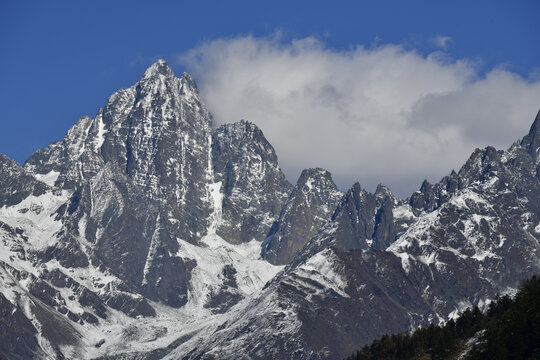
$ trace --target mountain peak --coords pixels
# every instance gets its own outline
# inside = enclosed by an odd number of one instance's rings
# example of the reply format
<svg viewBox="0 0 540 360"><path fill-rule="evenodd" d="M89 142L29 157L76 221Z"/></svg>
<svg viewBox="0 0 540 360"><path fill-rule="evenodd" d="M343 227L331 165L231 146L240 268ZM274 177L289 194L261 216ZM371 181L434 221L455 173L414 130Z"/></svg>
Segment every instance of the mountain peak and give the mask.
<svg viewBox="0 0 540 360"><path fill-rule="evenodd" d="M528 134L522 140L521 144L526 147L527 151L534 157L536 156L538 151L540 148L540 109L533 123Z"/></svg>
<svg viewBox="0 0 540 360"><path fill-rule="evenodd" d="M325 193L324 197L331 198L336 198L336 207L337 205L337 199L341 198L342 194L338 189L333 180L330 172L322 168L309 168L303 170L297 182L296 187L298 189L305 193L309 193L318 194Z"/></svg>
<svg viewBox="0 0 540 360"><path fill-rule="evenodd" d="M355 182L348 191L347 193L359 193L363 191L363 190L359 182Z"/></svg>
<svg viewBox="0 0 540 360"><path fill-rule="evenodd" d="M390 194L391 192L391 191L385 184L379 183L377 186L375 194Z"/></svg>
<svg viewBox="0 0 540 360"><path fill-rule="evenodd" d="M398 201L390 189L390 188L385 185L381 183L380 182L377 186L375 193L376 198L381 200L383 201L388 198L391 199L394 204Z"/></svg>
<svg viewBox="0 0 540 360"><path fill-rule="evenodd" d="M309 168L303 170L298 180L297 185L302 186L309 181L318 181L326 183L332 183L334 188L335 186L331 176L330 172L325 169L321 168Z"/></svg>
<svg viewBox="0 0 540 360"><path fill-rule="evenodd" d="M185 87L189 88L198 93L198 88L195 81L191 76L191 75L184 71L180 77L180 80L181 82L184 86Z"/></svg>
<svg viewBox="0 0 540 360"><path fill-rule="evenodd" d="M146 79L162 75L166 77L173 77L175 76L173 71L172 71L164 59L159 59L148 68L145 72L142 78L142 79Z"/></svg>
<svg viewBox="0 0 540 360"><path fill-rule="evenodd" d="M229 123L221 125L217 131L231 138L242 139L256 139L263 140L264 136L261 130L253 123L249 121L243 119L233 123Z"/></svg>

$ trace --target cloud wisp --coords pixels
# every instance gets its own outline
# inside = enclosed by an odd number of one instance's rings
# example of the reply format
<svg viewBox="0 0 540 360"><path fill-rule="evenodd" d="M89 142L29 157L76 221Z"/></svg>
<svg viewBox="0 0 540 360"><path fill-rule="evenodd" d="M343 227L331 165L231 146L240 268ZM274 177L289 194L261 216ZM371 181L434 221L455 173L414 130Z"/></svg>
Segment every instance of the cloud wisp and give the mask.
<svg viewBox="0 0 540 360"><path fill-rule="evenodd" d="M434 45L441 49L446 50L447 50L450 45L452 42L453 41L451 37L447 36L437 35L439 36L434 37L433 41Z"/></svg>
<svg viewBox="0 0 540 360"><path fill-rule="evenodd" d="M426 56L398 45L379 45L369 48L360 46L344 51L330 49L317 39L307 38L285 41L278 36L263 38L246 36L207 42L182 55L179 60L194 76L217 124L246 119L256 123L276 149L281 165L289 179L294 183L302 168L319 166L330 170L339 187L346 190L355 180L371 191L380 182L387 184L400 196L405 197L418 188L424 177L435 182L453 169L458 169L476 147L491 145L504 149L526 133L540 105L540 81L528 80L503 69L493 69L481 77L474 63L467 60L450 60L439 51Z"/></svg>

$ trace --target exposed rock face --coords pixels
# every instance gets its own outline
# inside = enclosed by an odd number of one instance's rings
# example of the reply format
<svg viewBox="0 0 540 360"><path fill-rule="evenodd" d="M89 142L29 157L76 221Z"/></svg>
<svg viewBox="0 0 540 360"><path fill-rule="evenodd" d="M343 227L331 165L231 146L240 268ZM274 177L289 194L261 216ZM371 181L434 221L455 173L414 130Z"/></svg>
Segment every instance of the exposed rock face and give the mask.
<svg viewBox="0 0 540 360"><path fill-rule="evenodd" d="M104 110L104 122L112 129L104 135L103 156L106 162L113 161L117 162L143 191L148 197L166 204L167 216L176 220L175 228L183 239L194 242L206 233L207 224L206 220L210 213L210 206L207 197L207 184L211 174L209 144L211 137L211 117L202 104L196 86L189 75L183 74L180 78L176 78L168 66L162 61L151 66L136 85L130 89L133 97L133 102L127 109L127 115L124 122L119 123L115 117L108 118L110 113L116 114L119 110L108 109L108 103Z"/></svg>
<svg viewBox="0 0 540 360"><path fill-rule="evenodd" d="M524 137L521 142L521 146L523 146L531 156L533 158L533 162L538 166L540 162L540 111L539 111L533 123L527 136Z"/></svg>
<svg viewBox="0 0 540 360"><path fill-rule="evenodd" d="M99 153L100 140L98 136L103 130L103 125L101 111L95 120L85 116L79 119L62 140L37 151L25 162L25 169L39 175L43 178L48 180L49 185L56 185L62 188L74 189L84 181L97 173L103 164L103 160Z"/></svg>
<svg viewBox="0 0 540 360"><path fill-rule="evenodd" d="M294 256L305 244L308 240L315 236L325 223L329 221L339 201L343 194L339 191L333 181L329 172L323 169L318 168L314 169L307 169L302 172L298 181L282 210L278 220L273 225L263 245L262 256L270 262L276 264L288 264Z"/></svg>
<svg viewBox="0 0 540 360"><path fill-rule="evenodd" d="M254 239L261 241L265 238L272 224L278 217L292 187L287 180L279 167L274 149L265 138L261 130L252 123L243 120L238 122L221 126L214 131L212 145L214 173L214 180L221 183L221 188L223 193L222 216L217 228L217 234L229 242L234 243L248 242Z"/></svg>
<svg viewBox="0 0 540 360"><path fill-rule="evenodd" d="M4 155L0 153L0 206L10 206L18 204L30 195L37 196L44 194L49 188L47 185L35 179L31 174L27 172L16 162L10 159Z"/></svg>
<svg viewBox="0 0 540 360"><path fill-rule="evenodd" d="M413 210L417 215L423 212L429 212L434 210L449 199L463 185L459 183L458 174L453 170L450 175L444 177L440 182L435 185L430 184L426 179L422 184L420 190L416 192L410 197L409 202Z"/></svg>
<svg viewBox="0 0 540 360"><path fill-rule="evenodd" d="M347 250L358 249L362 249L366 250L372 246L373 238L375 232L377 213L378 213L376 196L361 188L360 183L355 183L342 199L332 218L335 227L336 237L340 239L339 246Z"/></svg>
<svg viewBox="0 0 540 360"><path fill-rule="evenodd" d="M394 220L393 210L400 202L391 192L387 187L381 184L378 186L374 195L361 188L360 184L355 183L342 199L335 212L332 217L333 227L335 233L335 237L340 240L335 244L344 249L366 249L385 250L391 243L395 241L397 234L396 226Z"/></svg>
<svg viewBox="0 0 540 360"><path fill-rule="evenodd" d="M177 78L162 60L151 66L135 86L114 93L94 119L82 117L62 140L34 153L23 167L0 154L0 358L86 359L237 358L239 353L249 358L338 359L382 334L445 320L471 304L484 307L493 296L514 290L520 280L540 271L540 113L536 118L528 135L504 152L489 147L475 150L463 167L435 184L423 183L419 191L403 202L381 184L373 195L356 184L344 194L337 190L327 170L305 169L294 188L280 170L275 152L257 126L244 120L211 130L211 119L189 74Z"/></svg>
<svg viewBox="0 0 540 360"><path fill-rule="evenodd" d="M138 83L128 89L120 90L109 98L103 110L99 111L95 119L83 117L68 132L63 140L38 151L27 160L24 168L43 176L58 173L55 185L65 188L75 189L96 175L104 164L112 162L132 179L135 184L146 196L163 204L166 218L174 219L170 225L179 236L193 243L205 234L211 209L208 198L207 185L211 176L210 162L211 116L201 102L196 85L187 73L177 78L164 61L158 61L148 69Z"/></svg>
<svg viewBox="0 0 540 360"><path fill-rule="evenodd" d="M24 315L22 311L6 299L4 295L0 293L0 357L7 359L18 357L19 358L32 358L39 348L36 338L37 331L30 321Z"/></svg>
<svg viewBox="0 0 540 360"><path fill-rule="evenodd" d="M178 245L175 239L167 230L166 220L160 212L156 202L144 196L131 179L124 174L114 163L109 163L93 178L71 197L69 205L59 209L59 216L65 219L65 226L62 232L61 244L72 243L74 247L85 250L80 253L89 256L94 266L104 266L116 276L125 281L124 285L144 295L149 299L163 302L176 307L183 305L187 300L188 271L182 258L173 255L178 252ZM77 262L78 266L89 264L87 260ZM81 237L89 244L81 243ZM72 264L63 264L67 267Z"/></svg>
<svg viewBox="0 0 540 360"><path fill-rule="evenodd" d="M375 215L375 225L372 237L373 241L372 244L372 248L376 250L385 250L391 243L395 241L397 234L396 227L394 223L393 211L395 206L399 202L388 189L383 185L379 185L375 194L378 204L378 209Z"/></svg>

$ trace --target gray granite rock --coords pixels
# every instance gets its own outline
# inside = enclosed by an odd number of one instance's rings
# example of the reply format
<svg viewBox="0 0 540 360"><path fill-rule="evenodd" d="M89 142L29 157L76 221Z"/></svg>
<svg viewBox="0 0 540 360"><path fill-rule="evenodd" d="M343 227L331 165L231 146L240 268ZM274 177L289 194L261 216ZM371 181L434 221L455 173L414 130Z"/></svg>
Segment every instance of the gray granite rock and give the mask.
<svg viewBox="0 0 540 360"><path fill-rule="evenodd" d="M279 218L273 225L262 246L262 257L274 264L288 264L294 256L305 244L308 240L315 236L325 223L329 221L337 206L343 194L339 191L333 181L329 172L323 169L316 168L303 170L297 183L281 211Z"/></svg>
<svg viewBox="0 0 540 360"><path fill-rule="evenodd" d="M222 125L213 132L212 149L215 182L221 182L221 191L223 195L222 206L222 217L217 229L217 234L232 243L248 242L254 239L260 241L264 240L272 224L278 217L292 187L285 177L278 164L276 153L259 128L252 123L243 120L235 123Z"/></svg>
<svg viewBox="0 0 540 360"><path fill-rule="evenodd" d="M196 85L187 73L177 78L165 62L160 60L151 66L133 87L120 90L109 98L103 110L99 111L95 118L83 117L68 132L62 140L36 152L25 163L26 169L40 176L58 174L54 185L68 189L76 189L94 177L105 164L112 163L122 170L146 196L163 204L164 216L174 220L169 226L182 238L195 243L205 234L210 208L207 191L207 186L211 173L210 165L211 117L201 101Z"/></svg>
<svg viewBox="0 0 540 360"><path fill-rule="evenodd" d="M49 188L46 184L35 179L33 175L22 168L18 163L4 155L0 153L0 206L11 206L19 203L30 195L37 196L44 194Z"/></svg>

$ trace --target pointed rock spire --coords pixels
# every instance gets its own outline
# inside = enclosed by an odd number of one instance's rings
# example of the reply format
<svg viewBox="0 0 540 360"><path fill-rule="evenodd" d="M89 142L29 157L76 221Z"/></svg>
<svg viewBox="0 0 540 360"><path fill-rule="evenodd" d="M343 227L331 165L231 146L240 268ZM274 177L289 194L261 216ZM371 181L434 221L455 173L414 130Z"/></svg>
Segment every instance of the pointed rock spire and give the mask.
<svg viewBox="0 0 540 360"><path fill-rule="evenodd" d="M286 201L292 187L279 167L277 156L272 146L259 128L249 121L242 120L234 123L222 125L213 132L212 141L212 158L214 173L214 180L222 183L223 198L222 211L222 220L217 229L217 234L226 240L233 243L248 242L255 238L263 240L268 232L274 220L278 218L283 205ZM243 209L248 211L239 211Z"/></svg>
<svg viewBox="0 0 540 360"><path fill-rule="evenodd" d="M199 91L196 83L192 77L188 73L184 72L180 77L180 82L184 93L189 92L193 92L197 94L199 93Z"/></svg>
<svg viewBox="0 0 540 360"><path fill-rule="evenodd" d="M398 198L393 194L389 187L381 183L380 182L377 186L375 194L376 199L379 206L385 202L388 201L395 205L399 202Z"/></svg>
<svg viewBox="0 0 540 360"><path fill-rule="evenodd" d="M279 218L272 226L265 241L262 246L262 255L265 259L274 264L289 264L296 254L323 226L330 219L342 196L332 179L330 172L321 168L304 169L280 214Z"/></svg>
<svg viewBox="0 0 540 360"><path fill-rule="evenodd" d="M161 75L168 77L173 77L175 76L173 71L172 71L164 59L159 59L148 68L143 75L141 79L141 80L150 78Z"/></svg>
<svg viewBox="0 0 540 360"><path fill-rule="evenodd" d="M330 188L338 190L332 179L330 172L324 169L320 168L310 168L308 169L304 169L301 174L299 178L297 183L297 187L302 188L300 187L306 186L311 189L313 182L322 183L324 184L325 188Z"/></svg>
<svg viewBox="0 0 540 360"><path fill-rule="evenodd" d="M525 146L530 155L536 160L538 157L538 152L540 148L540 109L533 123L528 134L522 139L521 145Z"/></svg>
<svg viewBox="0 0 540 360"><path fill-rule="evenodd" d="M195 242L206 233L208 216L211 212L211 203L200 200L207 198L207 183L210 176L211 116L195 91L196 85L189 75L185 74L177 78L164 60L158 60L146 70L139 82L127 89L121 89L109 98L103 110L93 119L84 117L74 126L62 140L36 152L24 165L28 170L43 175L53 171L59 173L56 186L73 189L88 181L106 164L112 162L117 164L147 197L165 204L168 212L167 218L176 220L171 226L176 235L185 240ZM184 216L188 208L191 218Z"/></svg>
<svg viewBox="0 0 540 360"><path fill-rule="evenodd" d="M48 186L44 183L36 179L29 173L22 168L17 162L2 154L0 154L0 190L0 207L5 206L3 205L9 206L17 204L30 195L38 196L44 193L48 190Z"/></svg>
<svg viewBox="0 0 540 360"><path fill-rule="evenodd" d="M363 190L358 182L351 187L343 197L333 216L333 220L337 227L335 232L336 246L346 249L368 249L375 229L375 219L373 215L376 213L377 207L376 199L375 195Z"/></svg>

